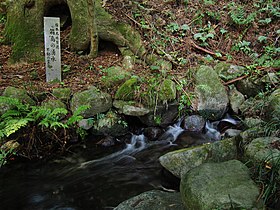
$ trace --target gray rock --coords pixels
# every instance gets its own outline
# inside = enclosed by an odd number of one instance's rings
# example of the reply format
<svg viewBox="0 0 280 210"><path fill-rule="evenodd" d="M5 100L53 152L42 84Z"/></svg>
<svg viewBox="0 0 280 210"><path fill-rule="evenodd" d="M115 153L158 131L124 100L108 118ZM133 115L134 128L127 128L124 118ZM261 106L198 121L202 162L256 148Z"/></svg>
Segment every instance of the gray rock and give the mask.
<svg viewBox="0 0 280 210"><path fill-rule="evenodd" d="M279 164L280 151L276 148L273 147L273 144L280 144L280 138L274 137L261 137L255 139L245 147L245 157L249 160L250 160L254 163L259 163L265 161L272 163L275 162Z"/></svg>
<svg viewBox="0 0 280 210"><path fill-rule="evenodd" d="M165 102L166 101L171 101L176 99L176 87L175 83L171 80L169 79L165 79L162 83L159 90L159 98L160 100Z"/></svg>
<svg viewBox="0 0 280 210"><path fill-rule="evenodd" d="M186 148L179 150L170 152L160 157L159 160L162 166L172 173L174 175L180 178L186 173L192 169L206 162L219 162L234 159L236 158L237 154L236 140L234 138L228 139L220 141L215 142L210 144L206 144L194 147Z"/></svg>
<svg viewBox="0 0 280 210"><path fill-rule="evenodd" d="M211 67L207 66L200 66L196 74L196 83L195 92L197 93L198 101L197 108L199 112L204 118L212 120L216 120L220 119L224 115L227 110L229 101L227 93L217 74Z"/></svg>
<svg viewBox="0 0 280 210"><path fill-rule="evenodd" d="M238 114L240 110L239 109L240 105L245 101L245 96L244 98L243 94L238 91L237 90L235 87L232 87L229 91L229 95L230 105L233 111L237 114Z"/></svg>
<svg viewBox="0 0 280 210"><path fill-rule="evenodd" d="M241 66L238 66L223 62L219 62L214 68L217 73L219 76L221 78L226 81L234 79L244 74L245 70L245 68Z"/></svg>
<svg viewBox="0 0 280 210"><path fill-rule="evenodd" d="M134 101L130 101L114 100L113 105L118 111L118 113L120 113L131 116L142 116L148 114L150 111L151 110L144 107L137 106L135 102Z"/></svg>
<svg viewBox="0 0 280 210"><path fill-rule="evenodd" d="M122 63L123 68L130 71L134 68L135 60L136 59L131 56L125 55L127 56L124 56Z"/></svg>
<svg viewBox="0 0 280 210"><path fill-rule="evenodd" d="M224 132L224 136L227 138L234 137L234 136L238 136L241 132L241 130L235 129L228 129Z"/></svg>
<svg viewBox="0 0 280 210"><path fill-rule="evenodd" d="M79 127L85 129L83 130L88 130L92 128L93 126L93 121L90 119L83 119L79 121L78 124Z"/></svg>
<svg viewBox="0 0 280 210"><path fill-rule="evenodd" d="M268 122L271 118L278 117L279 117L280 113L280 88L277 88L268 98L268 106L266 107L265 112L267 115Z"/></svg>
<svg viewBox="0 0 280 210"><path fill-rule="evenodd" d="M165 192L157 190L154 190L146 192L131 198L123 202L117 206L114 210L183 210L185 209L182 203L179 193L173 193Z"/></svg>
<svg viewBox="0 0 280 210"><path fill-rule="evenodd" d="M192 115L187 117L186 117L184 121L184 128L189 131L200 132L202 131L204 127L206 122L204 118L198 115Z"/></svg>
<svg viewBox="0 0 280 210"><path fill-rule="evenodd" d="M169 125L174 123L175 120L178 115L178 106L177 102L173 102L175 103L169 103L165 105L162 105L158 104L157 107L156 114L154 114L154 110L151 111L147 114L143 116L139 116L138 118L139 118L141 122L148 126L160 126L165 127Z"/></svg>
<svg viewBox="0 0 280 210"><path fill-rule="evenodd" d="M46 101L43 103L42 104L43 107L49 109L54 110L56 108L62 108L66 109L66 106L62 101L58 100L49 100L47 101Z"/></svg>
<svg viewBox="0 0 280 210"><path fill-rule="evenodd" d="M183 202L186 208L192 210L200 210L219 209L223 210L232 209L253 209L256 205L259 194L259 189L250 178L248 168L238 160L231 160L223 163L206 163L195 168L183 176L180 185L180 190Z"/></svg>
<svg viewBox="0 0 280 210"><path fill-rule="evenodd" d="M89 89L81 92L79 92L74 94L70 104L71 106L71 111L74 112L81 106L84 105L89 105L90 107L82 113L80 114L85 118L93 117L96 114L108 111L112 106L112 100L111 96L107 93L101 91L95 87L94 86Z"/></svg>
<svg viewBox="0 0 280 210"><path fill-rule="evenodd" d="M101 71L107 75L102 76L101 80L105 87L110 87L116 86L122 83L127 79L130 78L131 74L131 73L119 66L113 66L103 70Z"/></svg>
<svg viewBox="0 0 280 210"><path fill-rule="evenodd" d="M249 97L253 97L257 95L259 93L264 89L264 87L263 83L259 80L255 80L250 77L251 78L247 78L240 80L236 83L236 87L239 92L240 92L245 96Z"/></svg>

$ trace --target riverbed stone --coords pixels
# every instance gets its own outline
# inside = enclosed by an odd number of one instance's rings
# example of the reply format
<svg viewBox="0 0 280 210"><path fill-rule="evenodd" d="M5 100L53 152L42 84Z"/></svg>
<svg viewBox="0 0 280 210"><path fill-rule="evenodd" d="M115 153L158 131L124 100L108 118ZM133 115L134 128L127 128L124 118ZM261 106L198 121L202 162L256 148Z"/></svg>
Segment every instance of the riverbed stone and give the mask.
<svg viewBox="0 0 280 210"><path fill-rule="evenodd" d="M7 86L2 95L6 97L15 98L19 100L23 103L25 103L31 105L35 105L36 103L28 94L26 91L26 90L20 88L16 88L11 86Z"/></svg>
<svg viewBox="0 0 280 210"><path fill-rule="evenodd" d="M264 90L264 83L262 83L260 79L256 79L249 77L250 78L245 78L241 80L237 81L236 86L237 90L243 94L245 96L249 98L249 97L253 97L255 96Z"/></svg>
<svg viewBox="0 0 280 210"><path fill-rule="evenodd" d="M142 116L148 114L150 111L151 110L145 107L141 106L134 101L128 101L118 100L114 100L113 105L116 109L117 109L118 113L127 115L132 116Z"/></svg>
<svg viewBox="0 0 280 210"><path fill-rule="evenodd" d="M180 193L176 192L173 193L160 191L161 190L153 190L151 191L145 192L140 194L125 201L119 204L114 210L171 210L169 209L176 210L185 210L185 209L181 200Z"/></svg>
<svg viewBox="0 0 280 210"><path fill-rule="evenodd" d="M115 137L124 135L128 132L128 128L127 124L119 115L114 112L110 110L104 116L100 117L96 120L95 120L93 124L93 129L90 131L94 134L97 134L113 136Z"/></svg>
<svg viewBox="0 0 280 210"><path fill-rule="evenodd" d="M237 158L237 139L233 138L229 139L213 142L215 143L210 143L197 146L174 151L168 153L164 155L159 158L161 165L177 177L181 178L186 173L192 169L204 163L209 162L220 162L229 160Z"/></svg>
<svg viewBox="0 0 280 210"><path fill-rule="evenodd" d="M85 118L93 117L96 114L108 111L112 106L112 99L110 95L108 93L100 91L99 89L94 86L92 86L87 90L75 93L72 98L70 104L72 113L73 112L75 112L80 106L84 105L88 105L90 107L89 108L81 113L81 115Z"/></svg>
<svg viewBox="0 0 280 210"><path fill-rule="evenodd" d="M180 190L185 208L191 210L200 210L219 209L223 210L232 209L252 209L258 207L257 209L262 209L257 206L257 201L259 194L259 189L250 177L249 174L249 170L244 164L237 160L232 160L220 163L205 163L195 168L184 175L181 180L180 186Z"/></svg>
<svg viewBox="0 0 280 210"><path fill-rule="evenodd" d="M226 112L228 107L229 100L228 95L225 88L219 79L218 74L214 71L212 67L208 66L201 65L196 74L196 81L195 92L197 93L197 97L198 101L197 108L199 112L205 119L216 120L221 119Z"/></svg>
<svg viewBox="0 0 280 210"><path fill-rule="evenodd" d="M183 124L184 129L185 129L189 131L196 132L202 132L202 131L204 127L206 122L204 118L199 115L193 115L185 117Z"/></svg>
<svg viewBox="0 0 280 210"><path fill-rule="evenodd" d="M158 104L156 108L156 114L153 109L147 114L143 116L140 116L138 117L142 123L148 126L158 126L165 127L174 123L178 115L178 103L176 102L170 102L172 103L164 104Z"/></svg>
<svg viewBox="0 0 280 210"><path fill-rule="evenodd" d="M272 119L270 118L277 118L277 116L279 121L280 109L280 88L279 88L272 92L272 93L268 98L268 106L266 107L265 108L266 117L268 121Z"/></svg>

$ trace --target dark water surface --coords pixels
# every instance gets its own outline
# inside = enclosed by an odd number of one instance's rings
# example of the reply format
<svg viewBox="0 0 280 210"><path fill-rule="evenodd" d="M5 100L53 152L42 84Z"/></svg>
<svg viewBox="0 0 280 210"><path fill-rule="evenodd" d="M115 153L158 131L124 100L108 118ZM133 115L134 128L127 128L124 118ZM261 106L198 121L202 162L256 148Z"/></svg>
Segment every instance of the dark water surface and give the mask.
<svg viewBox="0 0 280 210"><path fill-rule="evenodd" d="M109 151L107 147L97 154L96 149L90 149L95 145L87 145L87 149L82 149L71 156L66 158L44 162L30 162L8 165L0 169L0 209L7 210L26 210L41 209L54 210L101 209L111 209L116 206L121 202L133 196L152 189L162 189L167 180L163 180L162 169L158 161L158 157L163 154L178 147L172 144L177 135L182 131L176 126L172 131L176 136L172 134L170 138L165 141L150 142L142 135L132 137L131 142L123 148L115 148L115 151Z"/></svg>

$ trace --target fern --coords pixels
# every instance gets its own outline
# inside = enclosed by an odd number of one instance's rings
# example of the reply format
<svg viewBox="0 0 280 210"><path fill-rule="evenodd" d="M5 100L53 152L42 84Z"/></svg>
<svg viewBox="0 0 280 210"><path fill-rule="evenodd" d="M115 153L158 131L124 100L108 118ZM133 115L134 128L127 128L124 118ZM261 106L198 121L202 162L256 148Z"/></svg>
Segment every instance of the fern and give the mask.
<svg viewBox="0 0 280 210"><path fill-rule="evenodd" d="M21 119L13 119L6 122L4 127L1 132L2 133L2 137L4 137L4 136L8 137L12 134L16 132L21 128L27 126L29 122L33 121L33 119L31 118L25 118Z"/></svg>
<svg viewBox="0 0 280 210"><path fill-rule="evenodd" d="M233 22L238 25L247 25L251 23L255 20L256 14L255 12L248 15L247 14L247 13L242 6L239 6L235 7L231 7L231 12L230 10L229 14Z"/></svg>
<svg viewBox="0 0 280 210"><path fill-rule="evenodd" d="M78 122L84 118L80 115L91 106L87 105L84 105L79 107L78 108L73 114L67 121L68 126L69 125L73 125L77 122Z"/></svg>

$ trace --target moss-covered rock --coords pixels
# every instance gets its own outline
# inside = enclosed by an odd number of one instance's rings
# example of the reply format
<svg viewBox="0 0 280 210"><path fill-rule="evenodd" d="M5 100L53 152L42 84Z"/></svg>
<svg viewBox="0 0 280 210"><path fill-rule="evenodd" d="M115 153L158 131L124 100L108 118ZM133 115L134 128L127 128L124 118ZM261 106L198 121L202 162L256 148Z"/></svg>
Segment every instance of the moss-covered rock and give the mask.
<svg viewBox="0 0 280 210"><path fill-rule="evenodd" d="M46 101L43 103L42 104L43 107L49 109L53 110L57 108L62 108L66 109L66 106L62 101L58 100L49 100L47 101Z"/></svg>
<svg viewBox="0 0 280 210"><path fill-rule="evenodd" d="M160 87L159 94L159 99L162 101L171 101L176 99L176 87L175 83L171 80L169 79L165 79L162 83Z"/></svg>
<svg viewBox="0 0 280 210"><path fill-rule="evenodd" d="M103 71L106 75L102 77L102 79L101 80L105 87L111 87L116 86L123 82L127 79L130 78L131 74L131 73L123 69L122 67L118 66L113 66L108 68L103 70Z"/></svg>
<svg viewBox="0 0 280 210"><path fill-rule="evenodd" d="M196 84L195 91L197 94L198 101L197 108L200 114L206 119L215 120L220 119L224 115L228 108L229 99L228 98L227 92L225 88L221 82L217 74L211 67L207 66L200 66L196 74Z"/></svg>
<svg viewBox="0 0 280 210"><path fill-rule="evenodd" d="M114 100L113 105L113 106L117 109L118 113L124 114L130 116L143 116L149 113L150 111L150 109L144 107L134 101L130 101Z"/></svg>
<svg viewBox="0 0 280 210"><path fill-rule="evenodd" d="M31 105L35 105L36 103L27 93L24 89L17 88L10 86L8 86L4 91L2 95L7 97L14 98L18 99L19 100L23 103L25 103Z"/></svg>
<svg viewBox="0 0 280 210"><path fill-rule="evenodd" d="M217 73L221 79L223 79L225 81L231 80L236 78L244 74L245 70L245 68L241 66L238 66L234 65L224 62L219 62L214 68L214 69Z"/></svg>
<svg viewBox="0 0 280 210"><path fill-rule="evenodd" d="M159 158L160 163L164 167L174 175L180 178L189 171L194 168L204 163L209 162L221 162L237 158L237 142L235 138L231 138L233 139L229 139L215 142L210 144L206 144L198 146L183 149L167 153Z"/></svg>
<svg viewBox="0 0 280 210"><path fill-rule="evenodd" d="M133 100L135 95L134 95L137 83L138 83L138 79L136 78L132 78L128 80L120 86L115 95L115 99L117 99L127 101Z"/></svg>
<svg viewBox="0 0 280 210"><path fill-rule="evenodd" d="M80 92L74 94L72 98L70 104L72 113L73 112L75 112L80 106L84 105L88 105L90 109L85 110L82 114L83 117L86 118L92 117L97 114L100 113L108 111L112 106L112 100L111 96L107 93L101 91L97 88L93 86L94 87L91 87L87 90Z"/></svg>
<svg viewBox="0 0 280 210"><path fill-rule="evenodd" d="M235 209L243 209L250 210L255 208L258 209L263 209L263 205L258 206L257 201L259 194L259 188L250 177L248 168L242 163L236 160L230 160L230 161L219 163L206 163L193 169L183 176L181 180L180 187L181 196L186 209L193 210L203 210L218 209L222 210Z"/></svg>
<svg viewBox="0 0 280 210"><path fill-rule="evenodd" d="M56 88L52 90L52 94L58 99L63 100L61 101L68 102L70 100L71 94L71 89L69 88Z"/></svg>

